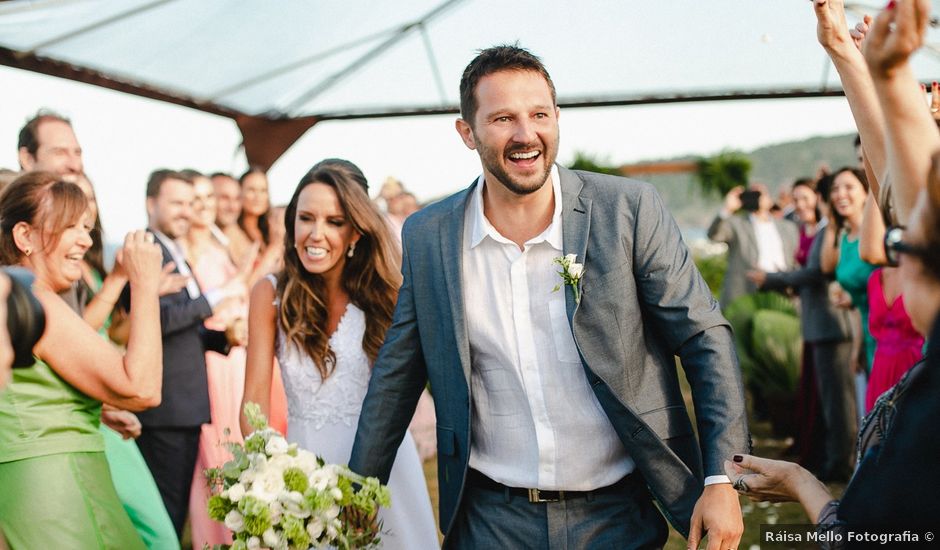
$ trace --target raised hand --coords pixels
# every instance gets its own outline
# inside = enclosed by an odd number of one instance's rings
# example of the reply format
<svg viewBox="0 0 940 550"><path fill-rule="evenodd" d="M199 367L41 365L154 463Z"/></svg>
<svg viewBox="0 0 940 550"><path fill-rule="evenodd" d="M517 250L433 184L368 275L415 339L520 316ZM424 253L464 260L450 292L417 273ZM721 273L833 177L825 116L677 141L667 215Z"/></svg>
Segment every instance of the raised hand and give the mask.
<svg viewBox="0 0 940 550"><path fill-rule="evenodd" d="M126 279L128 276L126 271L123 265L123 248L117 250L115 257L114 263L111 270L110 275L121 278Z"/></svg>
<svg viewBox="0 0 940 550"><path fill-rule="evenodd" d="M847 48L857 48L855 39L851 34L846 20L844 4L843 0L814 0L814 11L817 18L817 38L819 42L830 54L848 52Z"/></svg>
<svg viewBox="0 0 940 550"><path fill-rule="evenodd" d="M246 346L248 338L248 328L247 321L242 317L237 317L230 322L226 327L225 332L228 343L233 347L242 346Z"/></svg>
<svg viewBox="0 0 940 550"><path fill-rule="evenodd" d="M927 0L897 0L891 4L878 15L872 26L865 44L864 55L873 78L888 78L899 68L906 65L911 55L923 45L926 28L929 21L931 3Z"/></svg>
<svg viewBox="0 0 940 550"><path fill-rule="evenodd" d="M176 268L175 262L171 261L163 266L160 276L158 293L160 297L176 293L186 287L189 277L173 272Z"/></svg>
<svg viewBox="0 0 940 550"><path fill-rule="evenodd" d="M157 292L161 271L162 254L159 246L155 244L153 234L140 230L127 233L122 251L121 264L126 272L131 285L144 286Z"/></svg>
<svg viewBox="0 0 940 550"><path fill-rule="evenodd" d="M869 31L873 20L870 15L866 14L863 18L863 21L857 24L854 28L849 31L852 38L857 48L861 51L863 46L864 41Z"/></svg>
<svg viewBox="0 0 940 550"><path fill-rule="evenodd" d="M761 270L750 270L745 273L746 278L755 284L758 288L762 287L766 281L767 273Z"/></svg>
<svg viewBox="0 0 940 550"><path fill-rule="evenodd" d="M730 213L734 213L742 208L741 194L745 191L744 187L738 186L728 192L724 199L724 209Z"/></svg>

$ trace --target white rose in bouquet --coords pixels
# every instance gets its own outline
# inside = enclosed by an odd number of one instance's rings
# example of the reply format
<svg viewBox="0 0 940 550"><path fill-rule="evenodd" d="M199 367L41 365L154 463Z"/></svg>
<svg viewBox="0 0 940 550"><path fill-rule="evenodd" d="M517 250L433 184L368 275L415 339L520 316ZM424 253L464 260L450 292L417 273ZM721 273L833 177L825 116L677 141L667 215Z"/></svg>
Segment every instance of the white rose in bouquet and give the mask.
<svg viewBox="0 0 940 550"><path fill-rule="evenodd" d="M224 523L228 529L232 530L235 533L241 532L244 528L244 519L241 513L236 510L231 510L225 517Z"/></svg>
<svg viewBox="0 0 940 550"><path fill-rule="evenodd" d="M318 470L320 467L316 455L308 450L298 449L295 457L294 458L294 465L302 470L308 477L312 475L314 471Z"/></svg>
<svg viewBox="0 0 940 550"><path fill-rule="evenodd" d="M236 483L230 487L227 491L227 495L228 499L235 503L239 502L244 496L246 492L245 487L242 483Z"/></svg>
<svg viewBox="0 0 940 550"><path fill-rule="evenodd" d="M272 548L278 546L280 542L280 538L273 528L269 528L263 533L262 538L265 545Z"/></svg>
<svg viewBox="0 0 940 550"><path fill-rule="evenodd" d="M285 438L284 438L279 435L273 435L267 442L265 449L266 453L272 456L282 455L286 454L289 449L289 446Z"/></svg>
<svg viewBox="0 0 940 550"><path fill-rule="evenodd" d="M324 522L318 518L314 518L308 523L307 527L307 531L311 538L311 539L316 540L322 535L325 529Z"/></svg>
<svg viewBox="0 0 940 550"><path fill-rule="evenodd" d="M270 467L261 471L257 476L248 493L262 501L269 503L274 502L285 488L285 485L282 471L275 468Z"/></svg>

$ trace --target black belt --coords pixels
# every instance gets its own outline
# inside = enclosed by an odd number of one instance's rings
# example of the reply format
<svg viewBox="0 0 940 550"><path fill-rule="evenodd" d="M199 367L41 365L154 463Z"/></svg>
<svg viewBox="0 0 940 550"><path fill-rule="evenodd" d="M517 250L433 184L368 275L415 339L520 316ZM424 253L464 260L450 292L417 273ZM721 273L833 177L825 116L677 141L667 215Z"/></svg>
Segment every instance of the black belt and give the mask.
<svg viewBox="0 0 940 550"><path fill-rule="evenodd" d="M477 488L501 492L516 496L526 497L531 503L548 502L555 502L579 498L587 498L596 495L619 493L623 492L637 482L637 476L630 474L611 485L588 491L543 490L526 488L510 487L500 483L473 469L468 469L466 485Z"/></svg>

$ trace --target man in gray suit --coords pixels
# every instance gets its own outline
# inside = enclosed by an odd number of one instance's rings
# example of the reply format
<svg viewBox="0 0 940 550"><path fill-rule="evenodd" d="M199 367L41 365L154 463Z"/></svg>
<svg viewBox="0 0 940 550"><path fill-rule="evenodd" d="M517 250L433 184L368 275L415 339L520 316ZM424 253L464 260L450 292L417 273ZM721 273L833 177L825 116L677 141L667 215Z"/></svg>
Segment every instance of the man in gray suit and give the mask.
<svg viewBox="0 0 940 550"><path fill-rule="evenodd" d="M795 252L798 245L798 228L793 222L783 219L776 219L771 213L773 202L768 190L763 184L755 183L748 190L760 194L754 205L742 204L743 187L737 187L726 195L723 207L708 229L708 237L714 241L727 243L728 247L728 262L720 299L722 308L726 308L738 297L756 292L757 288L746 276L748 271L757 269L767 272L789 271L795 267ZM748 215L736 215L743 206Z"/></svg>
<svg viewBox="0 0 940 550"><path fill-rule="evenodd" d="M714 548L736 548L743 528L738 499L721 467L726 458L749 447L741 383L730 330L680 238L678 229L651 185L621 178L567 170L554 164L558 148L558 111L553 83L539 59L517 46L498 46L483 51L467 67L461 81L461 117L455 125L466 146L479 153L484 173L466 189L409 217L403 229L403 282L393 322L374 367L350 461L352 470L386 480L420 394L428 381L436 405L441 524L447 548L645 548L662 546L667 538L666 524L658 510L695 545L707 531ZM674 354L680 357L693 391L699 436L696 440L681 394ZM555 259L575 255L565 282Z"/></svg>

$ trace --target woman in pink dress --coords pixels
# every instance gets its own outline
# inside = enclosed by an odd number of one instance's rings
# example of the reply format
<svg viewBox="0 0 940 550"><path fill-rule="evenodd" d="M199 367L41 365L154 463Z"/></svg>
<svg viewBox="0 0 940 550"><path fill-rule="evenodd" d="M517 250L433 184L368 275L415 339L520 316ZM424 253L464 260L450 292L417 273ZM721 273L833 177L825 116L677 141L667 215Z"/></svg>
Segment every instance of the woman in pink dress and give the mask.
<svg viewBox="0 0 940 550"><path fill-rule="evenodd" d="M212 424L203 424L200 439L200 447L190 494L190 517L193 547L202 549L203 545L232 544L231 534L224 525L209 518L207 508L209 492L204 470L217 467L232 458L224 444L229 441L242 441L239 420L245 373L245 348L236 347L226 356L211 351L206 353L206 361ZM203 290L219 288L237 278L246 281L255 259L247 257L244 268L237 268L215 229L216 206L212 181L202 175L193 175L195 197L191 229L182 243L195 278ZM204 322L207 328L218 330L243 330L247 335L247 286L246 292L219 308L215 315ZM272 426L286 433L286 401L283 384L272 387L272 401L278 401L282 412L274 412Z"/></svg>
<svg viewBox="0 0 940 550"><path fill-rule="evenodd" d="M924 339L913 327L904 305L904 297L900 293L900 282L897 268L886 267L874 271L868 280L869 310L869 329L876 342L876 348L865 400L865 409L866 415L871 410L878 397L897 383L903 374L922 358Z"/></svg>

